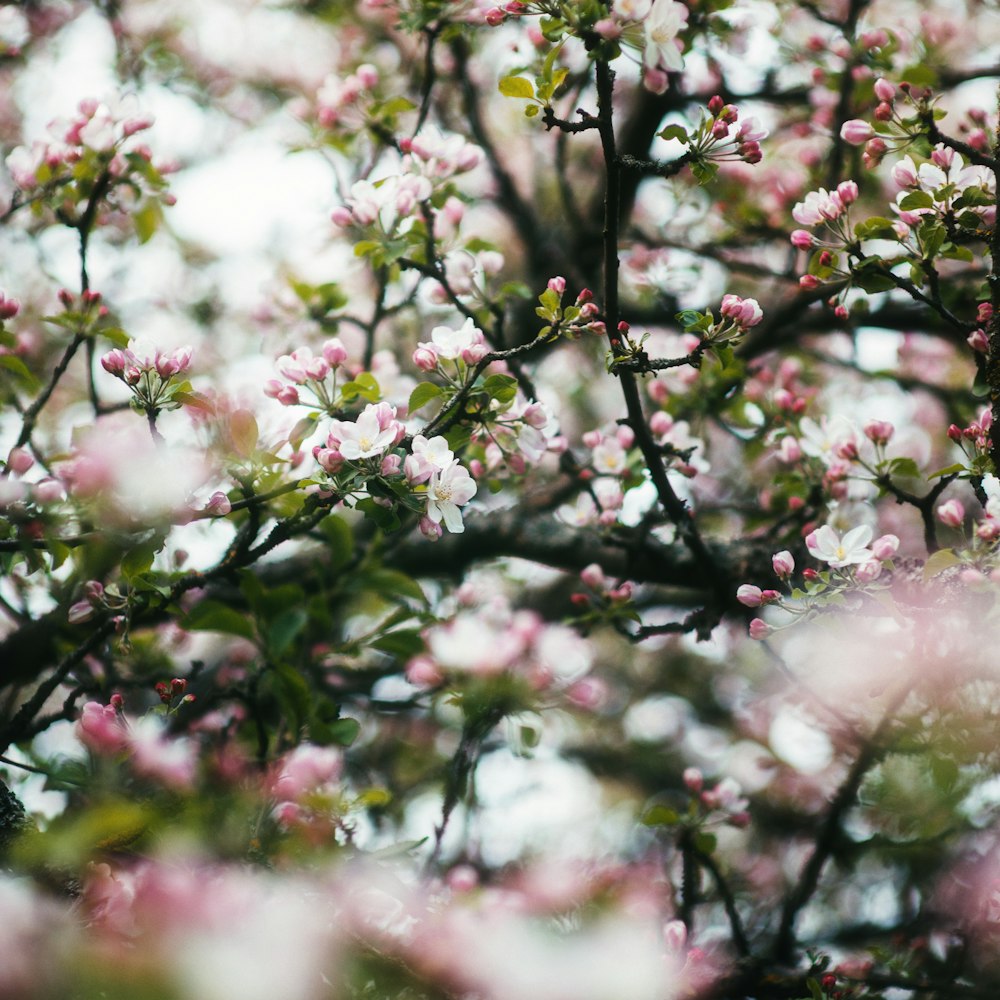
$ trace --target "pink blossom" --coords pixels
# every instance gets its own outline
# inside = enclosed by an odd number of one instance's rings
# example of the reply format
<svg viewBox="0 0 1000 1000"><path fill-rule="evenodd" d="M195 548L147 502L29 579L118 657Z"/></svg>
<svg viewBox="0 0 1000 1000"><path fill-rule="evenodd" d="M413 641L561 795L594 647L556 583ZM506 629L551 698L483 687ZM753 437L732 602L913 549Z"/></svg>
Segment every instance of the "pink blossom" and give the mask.
<svg viewBox="0 0 1000 1000"><path fill-rule="evenodd" d="M883 78L878 78L874 84L874 92L877 99L884 102L892 102L896 94L896 89L894 85Z"/></svg>
<svg viewBox="0 0 1000 1000"><path fill-rule="evenodd" d="M962 503L956 499L949 499L939 505L936 509L936 514L939 520L947 526L955 528L960 528L964 523L965 512Z"/></svg>
<svg viewBox="0 0 1000 1000"><path fill-rule="evenodd" d="M780 579L786 579L793 573L795 566L794 558L788 550L783 550L772 555L772 566L775 573Z"/></svg>
<svg viewBox="0 0 1000 1000"><path fill-rule="evenodd" d="M893 555L897 552L900 542L899 538L893 534L882 535L872 543L871 547L872 553L876 560L885 561L891 559Z"/></svg>
<svg viewBox="0 0 1000 1000"><path fill-rule="evenodd" d="M116 754L125 748L128 742L128 735L119 712L111 705L104 705L92 701L84 704L76 724L76 737L89 749L100 756Z"/></svg>
<svg viewBox="0 0 1000 1000"><path fill-rule="evenodd" d="M745 606L750 607L759 607L763 602L763 593L760 587L748 584L743 584L738 589L736 595L739 602Z"/></svg>
<svg viewBox="0 0 1000 1000"><path fill-rule="evenodd" d="M858 119L854 119L845 122L841 129L840 135L843 140L851 145L858 146L863 145L875 136L874 128L868 122Z"/></svg>
<svg viewBox="0 0 1000 1000"><path fill-rule="evenodd" d="M865 525L853 528L842 537L829 525L825 525L806 536L806 544L814 557L828 563L834 569L862 563L871 558L873 554L867 547L872 537L872 529Z"/></svg>
<svg viewBox="0 0 1000 1000"><path fill-rule="evenodd" d="M342 753L336 749L303 743L285 756L276 769L277 773L271 785L271 793L280 800L298 801L308 794L338 781L342 772L343 764Z"/></svg>
<svg viewBox="0 0 1000 1000"><path fill-rule="evenodd" d="M759 618L755 618L750 622L749 629L749 634L752 639L757 640L763 639L770 635L773 630L766 622Z"/></svg>
<svg viewBox="0 0 1000 1000"><path fill-rule="evenodd" d="M454 533L464 532L464 527L460 507L465 506L476 494L478 487L466 468L456 459L442 471L433 471L429 481L427 493L427 517L434 523L443 523L448 530Z"/></svg>

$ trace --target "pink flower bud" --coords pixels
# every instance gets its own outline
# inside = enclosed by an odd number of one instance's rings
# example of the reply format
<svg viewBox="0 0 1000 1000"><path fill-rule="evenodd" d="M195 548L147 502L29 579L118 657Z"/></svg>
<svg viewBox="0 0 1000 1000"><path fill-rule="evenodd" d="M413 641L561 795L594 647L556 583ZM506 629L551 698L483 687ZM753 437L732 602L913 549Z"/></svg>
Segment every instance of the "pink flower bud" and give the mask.
<svg viewBox="0 0 1000 1000"><path fill-rule="evenodd" d="M794 558L788 550L783 550L772 555L772 566L775 573L780 579L786 579L793 573L795 566Z"/></svg>
<svg viewBox="0 0 1000 1000"><path fill-rule="evenodd" d="M760 587L748 584L744 584L739 587L736 593L737 600L746 607L759 607L763 603L763 593Z"/></svg>
<svg viewBox="0 0 1000 1000"><path fill-rule="evenodd" d="M18 312L20 308L20 304L17 300L7 297L2 293L0 293L0 322L14 317Z"/></svg>
<svg viewBox="0 0 1000 1000"><path fill-rule="evenodd" d="M11 449L8 455L7 462L8 468L15 473L22 474L30 470L35 463L33 456L24 448L15 447Z"/></svg>
<svg viewBox="0 0 1000 1000"><path fill-rule="evenodd" d="M876 559L870 559L854 567L854 576L858 583L868 583L872 582L880 576L882 571L882 564Z"/></svg>
<svg viewBox="0 0 1000 1000"><path fill-rule="evenodd" d="M768 624L761 619L755 618L750 622L749 629L749 634L752 639L757 640L761 640L770 635L773 630Z"/></svg>
<svg viewBox="0 0 1000 1000"><path fill-rule="evenodd" d="M709 111L713 116L717 116L722 111L725 106L723 99L718 95L714 95L709 101L707 107Z"/></svg>
<svg viewBox="0 0 1000 1000"><path fill-rule="evenodd" d="M685 785L689 790L697 794L701 791L704 785L704 777L702 773L698 768L693 767L689 767L684 770L682 778Z"/></svg>
<svg viewBox="0 0 1000 1000"><path fill-rule="evenodd" d="M950 499L940 504L936 509L936 514L939 520L947 526L955 528L961 528L964 522L965 512L962 503L956 499Z"/></svg>
<svg viewBox="0 0 1000 1000"><path fill-rule="evenodd" d="M419 687L435 687L444 680L444 675L441 669L429 656L418 656L408 662L406 669L406 679L412 684Z"/></svg>
<svg viewBox="0 0 1000 1000"><path fill-rule="evenodd" d="M604 589L606 582L606 578L600 565L596 563L592 563L583 569L580 573L580 578L583 583L595 590L599 591Z"/></svg>
<svg viewBox="0 0 1000 1000"><path fill-rule="evenodd" d="M413 352L412 359L416 367L422 371L429 372L434 370L437 366L437 353L431 344L422 344Z"/></svg>
<svg viewBox="0 0 1000 1000"><path fill-rule="evenodd" d="M967 338L967 342L972 349L978 353L987 354L989 351L989 339L984 330L979 328L971 333Z"/></svg>
<svg viewBox="0 0 1000 1000"><path fill-rule="evenodd" d="M840 183L837 188L836 192L842 203L846 206L854 203L857 199L859 195L859 191L857 183L852 180L848 180Z"/></svg>
<svg viewBox="0 0 1000 1000"><path fill-rule="evenodd" d="M864 431L865 435L876 445L883 445L887 444L894 434L894 428L893 424L887 421L877 420L872 420L865 426Z"/></svg>
<svg viewBox="0 0 1000 1000"><path fill-rule="evenodd" d="M872 553L877 560L884 561L890 559L895 554L899 547L900 541L898 537L892 534L887 534L880 537L873 542L871 546Z"/></svg>
<svg viewBox="0 0 1000 1000"><path fill-rule="evenodd" d="M793 245L799 249L807 250L813 247L815 241L813 235L805 230L799 229L793 231L790 236L790 240Z"/></svg>
<svg viewBox="0 0 1000 1000"><path fill-rule="evenodd" d="M890 103L882 102L875 108L874 117L877 121L884 122L891 121L893 116L893 109Z"/></svg>
<svg viewBox="0 0 1000 1000"><path fill-rule="evenodd" d="M896 89L893 84L883 78L878 78L874 84L874 92L877 99L883 102L892 102L896 94Z"/></svg>
<svg viewBox="0 0 1000 1000"><path fill-rule="evenodd" d="M550 278L547 284L547 288L552 291L561 296L565 292L566 286L566 281L564 277L560 276L556 276L551 278Z"/></svg>
<svg viewBox="0 0 1000 1000"><path fill-rule="evenodd" d="M801 289L808 291L814 290L819 287L821 283L819 279L813 275L807 274L800 277L799 281L799 285Z"/></svg>
<svg viewBox="0 0 1000 1000"><path fill-rule="evenodd" d="M875 136L874 130L868 122L858 119L853 119L844 123L841 129L840 136L844 141L851 145L858 146L863 145Z"/></svg>

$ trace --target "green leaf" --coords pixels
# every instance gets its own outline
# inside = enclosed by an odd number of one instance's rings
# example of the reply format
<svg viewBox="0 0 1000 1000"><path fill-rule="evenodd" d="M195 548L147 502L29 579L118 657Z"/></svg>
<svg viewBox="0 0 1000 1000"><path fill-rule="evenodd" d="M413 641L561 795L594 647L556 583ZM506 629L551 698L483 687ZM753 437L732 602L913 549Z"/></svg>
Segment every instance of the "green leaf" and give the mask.
<svg viewBox="0 0 1000 1000"><path fill-rule="evenodd" d="M913 191L904 196L899 203L899 208L905 211L932 208L935 204L933 196L929 193L925 191Z"/></svg>
<svg viewBox="0 0 1000 1000"><path fill-rule="evenodd" d="M888 465L888 472L892 475L907 478L920 478L920 471L918 465L912 458L906 457L899 457L891 460Z"/></svg>
<svg viewBox="0 0 1000 1000"><path fill-rule="evenodd" d="M940 549L928 558L923 568L922 578L925 583L943 572L953 567L961 564L961 560L952 549Z"/></svg>
<svg viewBox="0 0 1000 1000"><path fill-rule="evenodd" d="M710 855L715 851L717 844L717 838L714 834L704 831L697 831L693 837L693 842L697 851L704 855Z"/></svg>
<svg viewBox="0 0 1000 1000"><path fill-rule="evenodd" d="M112 326L103 326L96 332L101 336L107 339L118 348L127 348L130 338L126 331L118 327Z"/></svg>
<svg viewBox="0 0 1000 1000"><path fill-rule="evenodd" d="M0 367L6 369L15 375L22 383L24 388L30 392L35 392L39 385L38 381L20 358L14 355L8 354L2 354L0 357Z"/></svg>
<svg viewBox="0 0 1000 1000"><path fill-rule="evenodd" d="M896 239L896 234L892 223L888 218L878 217L871 217L855 226L855 236L860 239Z"/></svg>
<svg viewBox="0 0 1000 1000"><path fill-rule="evenodd" d="M400 571L388 569L377 569L369 571L356 580L361 588L373 591L388 599L401 598L411 599L425 605L427 601L425 594L417 581Z"/></svg>
<svg viewBox="0 0 1000 1000"><path fill-rule="evenodd" d="M718 164L712 162L708 162L697 160L691 162L691 170L693 175L700 185L704 185L714 180L718 173L719 169Z"/></svg>
<svg viewBox="0 0 1000 1000"><path fill-rule="evenodd" d="M298 671L286 664L278 664L270 674L274 688L274 692L296 735L300 733L310 719L312 698L308 683Z"/></svg>
<svg viewBox="0 0 1000 1000"><path fill-rule="evenodd" d="M513 76L508 76L500 79L498 86L499 92L504 96L517 98L532 99L535 94L534 87L530 80L523 77Z"/></svg>
<svg viewBox="0 0 1000 1000"><path fill-rule="evenodd" d="M287 610L277 615L269 625L266 633L268 649L274 656L280 656L286 652L305 627L308 621L308 613L304 608L296 607Z"/></svg>
<svg viewBox="0 0 1000 1000"><path fill-rule="evenodd" d="M241 637L254 642L257 636L250 620L228 605L218 601L209 599L201 602L192 609L180 622L181 627L189 631L212 631Z"/></svg>
<svg viewBox="0 0 1000 1000"><path fill-rule="evenodd" d="M685 143L689 143L689 136L687 130L680 125L676 124L671 124L662 129L658 134L662 139L669 140L675 139Z"/></svg>
<svg viewBox="0 0 1000 1000"><path fill-rule="evenodd" d="M320 529L327 539L330 554L329 559L329 567L332 572L337 573L349 564L353 555L354 541L354 534L350 527L344 519L335 515L330 515L321 522Z"/></svg>
<svg viewBox="0 0 1000 1000"><path fill-rule="evenodd" d="M360 723L352 718L343 718L331 723L326 726L326 734L331 742L343 746L350 746L356 740L361 728Z"/></svg>
<svg viewBox="0 0 1000 1000"><path fill-rule="evenodd" d="M148 572L151 568L156 553L163 546L163 541L159 537L156 537L134 547L123 556L120 566L123 576L130 582Z"/></svg>
<svg viewBox="0 0 1000 1000"><path fill-rule="evenodd" d="M439 398L445 391L439 386L430 382L421 382L412 390L408 403L408 412L412 414L433 400Z"/></svg>
<svg viewBox="0 0 1000 1000"><path fill-rule="evenodd" d="M370 643L371 647L382 652L392 655L400 659L407 659L420 653L424 650L424 642L420 632L415 629L399 629L381 636Z"/></svg>
<svg viewBox="0 0 1000 1000"><path fill-rule="evenodd" d="M959 475L966 471L966 467L960 463L956 463L938 470L928 475L928 479L940 478L953 475Z"/></svg>
<svg viewBox="0 0 1000 1000"><path fill-rule="evenodd" d="M140 244L145 244L155 233L161 224L163 215L160 203L154 200L147 200L143 206L133 214L133 219Z"/></svg>
<svg viewBox="0 0 1000 1000"><path fill-rule="evenodd" d="M518 384L516 378L508 375L494 374L487 377L482 386L490 397L502 403L509 403L515 398Z"/></svg>
<svg viewBox="0 0 1000 1000"><path fill-rule="evenodd" d="M892 277L886 274L877 272L871 269L855 270L853 277L854 283L863 290L871 294L888 291L895 288L896 284Z"/></svg>
<svg viewBox="0 0 1000 1000"><path fill-rule="evenodd" d="M675 826L679 821L679 816L676 811L660 804L657 804L648 809L641 817L642 824L648 826Z"/></svg>

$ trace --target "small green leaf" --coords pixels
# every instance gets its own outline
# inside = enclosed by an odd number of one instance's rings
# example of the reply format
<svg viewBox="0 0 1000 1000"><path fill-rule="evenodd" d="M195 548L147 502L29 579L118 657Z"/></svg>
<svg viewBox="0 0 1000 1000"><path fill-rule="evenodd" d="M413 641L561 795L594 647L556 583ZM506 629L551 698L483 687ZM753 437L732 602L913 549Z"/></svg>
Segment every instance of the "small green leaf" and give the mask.
<svg viewBox="0 0 1000 1000"><path fill-rule="evenodd" d="M498 89L502 95L509 97L532 99L535 94L534 87L530 80L523 77L513 76L507 76L499 80Z"/></svg>
<svg viewBox="0 0 1000 1000"><path fill-rule="evenodd" d="M961 564L961 561L952 549L940 549L929 557L924 566L922 576L924 583L948 569Z"/></svg>
<svg viewBox="0 0 1000 1000"><path fill-rule="evenodd" d="M960 463L956 463L938 470L928 475L928 479L940 478L953 475L959 475L966 471L966 467Z"/></svg>
<svg viewBox="0 0 1000 1000"><path fill-rule="evenodd" d="M352 718L344 718L328 724L326 728L330 742L343 746L350 746L357 738L360 732L360 723Z"/></svg>
<svg viewBox="0 0 1000 1000"><path fill-rule="evenodd" d="M438 398L443 394L444 390L439 386L430 382L422 382L417 385L411 393L408 403L408 412L412 414L433 400Z"/></svg>
<svg viewBox="0 0 1000 1000"><path fill-rule="evenodd" d="M653 806L644 813L641 819L642 825L651 826L672 826L677 824L679 820L679 816L676 811L660 804Z"/></svg>
<svg viewBox="0 0 1000 1000"><path fill-rule="evenodd" d="M899 208L904 211L909 211L932 208L935 204L933 196L929 193L925 191L913 191L904 196L899 203Z"/></svg>
<svg viewBox="0 0 1000 1000"><path fill-rule="evenodd" d="M162 222L162 209L160 203L154 200L148 200L140 209L133 214L133 219L140 244L145 244L156 232Z"/></svg>
<svg viewBox="0 0 1000 1000"><path fill-rule="evenodd" d="M160 539L155 538L133 548L123 556L120 566L122 573L129 582L133 581L150 570L156 553L162 546Z"/></svg>
<svg viewBox="0 0 1000 1000"><path fill-rule="evenodd" d="M515 398L518 384L516 378L508 375L494 374L487 377L482 386L490 397L502 403L510 402Z"/></svg>
<svg viewBox="0 0 1000 1000"><path fill-rule="evenodd" d="M666 140L671 140L675 139L685 143L689 141L688 131L680 125L676 124L670 124L663 129L657 134L662 138Z"/></svg>
<svg viewBox="0 0 1000 1000"><path fill-rule="evenodd" d="M714 834L704 831L699 831L694 834L693 841L695 847L697 851L704 855L710 855L715 851L717 844L717 838Z"/></svg>
<svg viewBox="0 0 1000 1000"><path fill-rule="evenodd" d="M855 236L860 239L894 239L896 235L892 222L888 218L878 217L871 217L855 226Z"/></svg>

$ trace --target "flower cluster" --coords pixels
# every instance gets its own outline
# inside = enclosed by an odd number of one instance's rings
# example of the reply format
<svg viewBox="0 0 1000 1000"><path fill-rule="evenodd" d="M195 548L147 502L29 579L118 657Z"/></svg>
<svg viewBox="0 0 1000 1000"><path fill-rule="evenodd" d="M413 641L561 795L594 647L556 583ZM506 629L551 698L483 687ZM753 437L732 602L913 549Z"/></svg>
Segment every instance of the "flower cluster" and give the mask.
<svg viewBox="0 0 1000 1000"><path fill-rule="evenodd" d="M812 557L828 566L829 570L820 572L807 567L802 574L806 590L792 589L789 601L779 590L762 588L749 584L740 585L736 594L737 600L746 607L776 606L791 617L785 627L811 618L837 595L876 582L898 551L901 540L893 534L884 534L873 541L873 530L867 525L859 525L841 534L828 523L808 533L805 538L806 547ZM784 550L772 556L772 567L779 580L787 585L795 569L795 562L790 552ZM749 633L753 639L765 639L778 628L758 617L750 622Z"/></svg>
<svg viewBox="0 0 1000 1000"><path fill-rule="evenodd" d="M278 358L277 369L287 382L276 379L268 379L264 385L264 394L285 406L306 405L322 411L333 412L339 404L337 393L337 373L347 360L347 351L338 338L331 338L324 343L318 356L306 345ZM314 402L303 401L299 388L307 389L314 398Z"/></svg>
<svg viewBox="0 0 1000 1000"><path fill-rule="evenodd" d="M142 412L154 415L160 411L179 408L183 403L177 397L191 388L186 381L178 378L189 370L193 352L190 346L180 347L168 353L156 348L151 351L142 349L135 341L130 341L126 349L115 348L101 357L101 364L105 371L122 381L132 391L133 405Z"/></svg>
<svg viewBox="0 0 1000 1000"><path fill-rule="evenodd" d="M12 149L5 162L15 183L21 191L32 196L34 211L40 212L47 199L65 224L76 226L86 217L88 204L95 193L112 207L132 210L139 222L140 239L149 238L158 220L159 204L172 204L174 198L165 191L167 167L154 165L150 149L134 140L135 136L151 127L153 119L125 101L114 104L87 98L79 103L76 115L67 121L55 121L48 126L52 138Z"/></svg>

